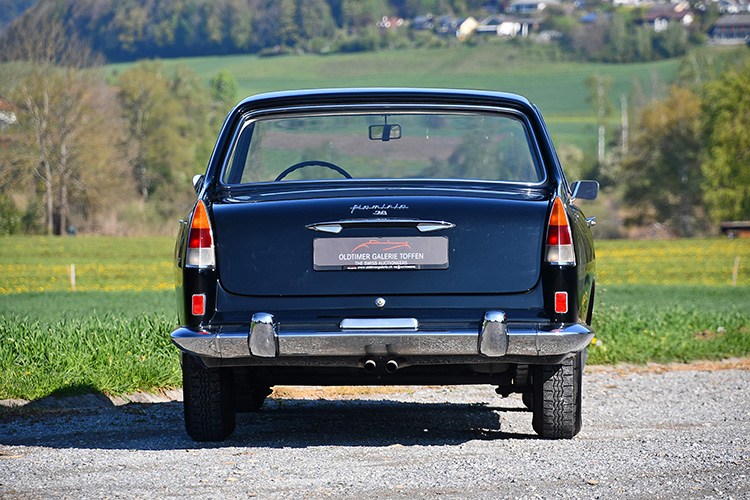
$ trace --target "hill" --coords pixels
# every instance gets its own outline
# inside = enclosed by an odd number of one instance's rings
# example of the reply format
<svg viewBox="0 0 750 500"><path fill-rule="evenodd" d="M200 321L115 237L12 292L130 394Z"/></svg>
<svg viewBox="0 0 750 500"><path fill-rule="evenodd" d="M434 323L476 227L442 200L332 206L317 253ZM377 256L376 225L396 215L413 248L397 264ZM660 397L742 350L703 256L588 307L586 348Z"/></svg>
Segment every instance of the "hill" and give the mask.
<svg viewBox="0 0 750 500"><path fill-rule="evenodd" d="M572 144L593 155L596 147L595 115L591 104L587 102L589 91L585 81L592 74L606 75L614 79L609 97L618 104L621 93L630 98L642 91L645 100L658 96L673 80L680 62L675 59L648 63L626 64L577 63L555 60L537 52L535 48L505 44L464 46L440 49L416 49L349 54L313 55L292 55L269 58L250 55L173 59L165 62L172 67L181 64L189 65L207 82L220 71L228 71L238 80L240 97L268 91L324 87L371 87L375 86L469 88L507 91L522 94L539 106L550 129L556 144ZM122 73L133 65L129 64L111 64L103 70L110 74ZM616 111L611 118L613 126L619 124L619 115Z"/></svg>
<svg viewBox="0 0 750 500"><path fill-rule="evenodd" d="M110 61L129 61L156 57L165 58L246 53L277 54L361 52L412 47L443 47L464 44L486 43L497 38L499 13L507 11L509 2L498 0L176 0L165 2L150 0L38 0L27 12L7 29L7 40L13 40L19 32L40 19L61 21L70 34L87 41ZM548 47L569 59L615 62L649 61L683 55L690 47L704 43L706 33L715 18L698 10L692 13L701 21L686 25L674 22L665 30L657 30L647 21L646 10L627 7L618 8L606 1L589 5L568 3L522 13L510 11L501 24L512 24L516 31L530 34L507 37L523 43L538 37ZM31 4L31 0L0 0L12 4L6 16L9 21ZM480 28L476 22L484 19L495 20ZM598 20L594 23L581 21L588 15Z"/></svg>
<svg viewBox="0 0 750 500"><path fill-rule="evenodd" d="M16 19L24 14L35 2L35 0L0 0L0 33L2 33L4 29Z"/></svg>
<svg viewBox="0 0 750 500"><path fill-rule="evenodd" d="M411 17L425 13L465 15L484 13L486 8L497 9L501 3L491 0L450 0L438 3L424 0L377 0L365 2L353 0L183 0L164 2L149 0L135 0L120 2L107 0L20 0L1 0L12 5L3 16L10 22L32 4L25 17L37 19L51 17L58 19L73 33L88 41L110 61L138 60L142 58L210 55L255 52L268 48L271 52L286 51L323 52L345 50L373 50L384 43L391 44L396 30L391 30L390 36L380 41L377 24L385 16ZM11 36L16 26L12 25L7 30Z"/></svg>

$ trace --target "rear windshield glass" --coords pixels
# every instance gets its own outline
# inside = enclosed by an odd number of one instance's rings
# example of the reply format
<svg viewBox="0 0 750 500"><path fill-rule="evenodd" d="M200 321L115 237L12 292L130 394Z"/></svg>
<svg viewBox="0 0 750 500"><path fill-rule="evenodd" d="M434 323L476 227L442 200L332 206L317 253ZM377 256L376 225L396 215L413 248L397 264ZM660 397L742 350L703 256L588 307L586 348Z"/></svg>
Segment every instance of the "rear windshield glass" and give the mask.
<svg viewBox="0 0 750 500"><path fill-rule="evenodd" d="M236 138L222 176L222 183L233 185L263 182L340 179L455 179L534 183L544 180L525 122L512 115L503 114L440 112L431 113L417 112L377 113L369 112L357 114L323 114L278 117L246 120Z"/></svg>

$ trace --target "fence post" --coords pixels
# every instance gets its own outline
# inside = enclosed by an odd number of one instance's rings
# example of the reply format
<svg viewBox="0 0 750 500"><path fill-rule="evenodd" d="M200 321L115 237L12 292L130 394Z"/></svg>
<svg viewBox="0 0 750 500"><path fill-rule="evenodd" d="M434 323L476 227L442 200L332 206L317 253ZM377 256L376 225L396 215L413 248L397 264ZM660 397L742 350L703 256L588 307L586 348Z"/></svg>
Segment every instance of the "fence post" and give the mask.
<svg viewBox="0 0 750 500"><path fill-rule="evenodd" d="M75 264L70 264L68 267L68 274L70 279L72 291L76 291L76 275Z"/></svg>
<svg viewBox="0 0 750 500"><path fill-rule="evenodd" d="M738 254L735 259L734 264L732 276L732 287L736 287L739 269L740 257Z"/></svg>

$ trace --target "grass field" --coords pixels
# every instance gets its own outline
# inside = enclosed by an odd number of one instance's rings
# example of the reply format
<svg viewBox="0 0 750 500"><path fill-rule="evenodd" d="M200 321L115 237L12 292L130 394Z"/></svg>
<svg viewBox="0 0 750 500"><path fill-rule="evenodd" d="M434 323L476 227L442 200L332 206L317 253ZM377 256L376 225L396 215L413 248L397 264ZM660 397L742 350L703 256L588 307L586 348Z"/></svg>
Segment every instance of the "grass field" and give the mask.
<svg viewBox="0 0 750 500"><path fill-rule="evenodd" d="M534 48L503 43L436 49L417 49L349 54L319 55L294 55L262 58L252 55L245 55L176 59L165 61L168 65L185 64L193 68L207 82L220 71L230 71L238 81L240 97L262 92L323 87L423 87L466 88L514 92L526 96L541 109L556 145L573 144L594 155L596 142L595 113L587 99L590 94L585 80L592 74L612 77L610 97L618 110L621 93L630 98L636 89L633 82L637 81L645 99L650 99L655 88L664 89L673 79L679 65L679 60L632 64L598 64L550 60ZM133 63L105 66L107 74L122 72L131 67ZM609 118L614 125L619 123L619 110Z"/></svg>
<svg viewBox="0 0 750 500"><path fill-rule="evenodd" d="M36 398L50 394L89 392L127 393L139 389L179 386L181 382L177 352L167 336L176 323L171 260L172 238L87 238L3 237L0 255L0 399L12 397ZM589 362L594 364L670 362L750 356L750 240L709 239L705 240L642 241L614 240L597 242L598 282L594 323L596 339L589 349ZM71 292L66 265L76 263L77 292ZM739 261L736 287L730 286L736 257Z"/></svg>
<svg viewBox="0 0 750 500"><path fill-rule="evenodd" d="M171 260L175 239L163 237L129 238L12 236L3 238L4 245L0 245L0 294L71 290L71 265L75 265L75 282L77 291L116 291L173 290L173 268Z"/></svg>
<svg viewBox="0 0 750 500"><path fill-rule="evenodd" d="M76 265L76 291L145 291L171 290L173 286L173 274L172 255L175 241L169 237L123 238L111 237L78 237L70 238L27 236L3 237L4 244L0 246L0 296L21 293L71 290L70 264ZM597 241L597 281L599 285L701 285L714 286L731 285L735 261L739 257L736 284L741 287L750 287L750 240L715 238L711 239L661 240L611 240Z"/></svg>

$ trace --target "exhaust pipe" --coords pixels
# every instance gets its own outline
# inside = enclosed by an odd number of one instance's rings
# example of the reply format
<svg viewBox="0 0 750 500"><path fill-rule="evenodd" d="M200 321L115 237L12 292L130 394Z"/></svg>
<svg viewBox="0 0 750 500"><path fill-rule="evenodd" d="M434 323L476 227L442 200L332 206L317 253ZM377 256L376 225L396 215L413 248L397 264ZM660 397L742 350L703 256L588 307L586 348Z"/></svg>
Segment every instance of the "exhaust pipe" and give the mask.
<svg viewBox="0 0 750 500"><path fill-rule="evenodd" d="M372 359L367 359L364 363L363 367L366 372L370 373L374 373L377 368L377 363Z"/></svg>
<svg viewBox="0 0 750 500"><path fill-rule="evenodd" d="M399 368L399 363L394 359L390 359L385 365L385 371L388 373L395 373Z"/></svg>

